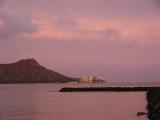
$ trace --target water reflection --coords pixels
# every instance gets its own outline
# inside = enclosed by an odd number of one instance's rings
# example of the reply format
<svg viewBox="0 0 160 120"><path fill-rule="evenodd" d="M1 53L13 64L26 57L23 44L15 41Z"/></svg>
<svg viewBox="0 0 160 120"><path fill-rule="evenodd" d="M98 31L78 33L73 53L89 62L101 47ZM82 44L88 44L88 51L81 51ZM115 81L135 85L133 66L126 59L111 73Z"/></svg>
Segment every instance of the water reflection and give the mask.
<svg viewBox="0 0 160 120"><path fill-rule="evenodd" d="M48 92L60 87L56 85L41 85L8 85L4 87L0 86L0 120L99 120L97 119L104 120L108 119L111 120L147 120L146 116L140 117L136 117L136 113L140 111L145 111L146 102L145 97L145 92L121 93L112 92L108 93L104 92L78 93L66 93L52 92Z"/></svg>

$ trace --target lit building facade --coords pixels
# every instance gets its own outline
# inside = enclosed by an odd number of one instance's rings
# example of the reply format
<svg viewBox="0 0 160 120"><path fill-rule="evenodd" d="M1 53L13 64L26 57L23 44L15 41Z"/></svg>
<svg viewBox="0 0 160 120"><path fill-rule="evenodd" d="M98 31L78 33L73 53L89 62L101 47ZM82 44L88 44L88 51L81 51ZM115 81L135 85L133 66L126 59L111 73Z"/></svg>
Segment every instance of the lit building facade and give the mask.
<svg viewBox="0 0 160 120"><path fill-rule="evenodd" d="M80 79L80 83L104 83L104 79L102 77L98 77L90 75L85 75L87 76L82 76Z"/></svg>

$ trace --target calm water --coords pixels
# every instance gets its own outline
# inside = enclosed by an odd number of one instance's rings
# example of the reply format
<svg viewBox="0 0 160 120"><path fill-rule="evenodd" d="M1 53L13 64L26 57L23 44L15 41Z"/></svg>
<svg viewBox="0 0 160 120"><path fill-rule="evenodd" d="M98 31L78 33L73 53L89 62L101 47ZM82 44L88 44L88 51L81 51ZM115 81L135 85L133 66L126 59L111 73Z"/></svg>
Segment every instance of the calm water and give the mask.
<svg viewBox="0 0 160 120"><path fill-rule="evenodd" d="M139 117L135 116L138 111L146 111L145 109L146 105L145 92L131 92L133 93L123 92L119 93L115 92L102 92L70 93L61 93L57 91L64 86L78 86L80 85L68 84L34 84L30 85L24 84L22 85L0 85L0 120L108 120L147 120L146 116ZM92 85L87 85L90 86Z"/></svg>

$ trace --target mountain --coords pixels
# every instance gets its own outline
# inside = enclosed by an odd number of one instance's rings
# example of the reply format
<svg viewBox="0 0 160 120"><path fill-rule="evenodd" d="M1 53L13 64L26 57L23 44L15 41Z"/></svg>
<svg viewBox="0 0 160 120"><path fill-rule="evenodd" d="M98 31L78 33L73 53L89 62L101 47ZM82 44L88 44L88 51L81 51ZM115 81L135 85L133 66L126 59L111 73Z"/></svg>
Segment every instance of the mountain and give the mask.
<svg viewBox="0 0 160 120"><path fill-rule="evenodd" d="M14 63L8 64L0 64L0 83L57 83L55 82L63 83L72 82L76 82L76 79L69 77L65 76L61 74L48 69L47 69L39 64L36 60L32 59L23 59L19 61Z"/></svg>

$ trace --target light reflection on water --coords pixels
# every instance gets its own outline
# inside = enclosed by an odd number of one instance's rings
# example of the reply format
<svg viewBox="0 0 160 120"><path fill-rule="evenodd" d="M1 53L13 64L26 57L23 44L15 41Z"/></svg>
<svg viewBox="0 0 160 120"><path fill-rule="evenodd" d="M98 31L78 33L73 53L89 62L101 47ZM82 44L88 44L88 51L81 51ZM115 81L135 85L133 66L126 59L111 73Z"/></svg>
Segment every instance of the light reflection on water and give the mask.
<svg viewBox="0 0 160 120"><path fill-rule="evenodd" d="M61 87L66 86L70 86L65 84L64 85L54 84L34 84L30 85L24 84L22 85L0 85L0 120L107 120L105 119L112 120L147 120L146 116L140 117L136 117L136 113L140 111L145 111L146 101L145 96L145 92L134 92L130 93L124 92L116 93L118 92L98 92L74 93L70 93L50 92L53 91L58 91Z"/></svg>

